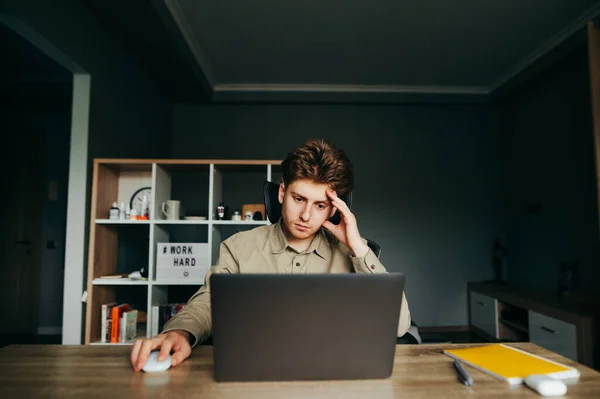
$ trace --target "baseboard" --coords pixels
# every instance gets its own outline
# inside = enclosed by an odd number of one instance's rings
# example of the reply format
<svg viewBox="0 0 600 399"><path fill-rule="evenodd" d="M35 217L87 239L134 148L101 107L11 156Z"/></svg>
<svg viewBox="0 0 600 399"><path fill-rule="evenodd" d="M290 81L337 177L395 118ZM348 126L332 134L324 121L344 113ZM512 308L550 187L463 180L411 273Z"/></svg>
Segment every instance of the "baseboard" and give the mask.
<svg viewBox="0 0 600 399"><path fill-rule="evenodd" d="M58 326L39 326L37 330L37 334L40 335L62 335L62 327Z"/></svg>
<svg viewBox="0 0 600 399"><path fill-rule="evenodd" d="M471 328L467 325L465 326L437 326L423 327L419 326L419 331L422 333L438 333L465 332L469 332Z"/></svg>

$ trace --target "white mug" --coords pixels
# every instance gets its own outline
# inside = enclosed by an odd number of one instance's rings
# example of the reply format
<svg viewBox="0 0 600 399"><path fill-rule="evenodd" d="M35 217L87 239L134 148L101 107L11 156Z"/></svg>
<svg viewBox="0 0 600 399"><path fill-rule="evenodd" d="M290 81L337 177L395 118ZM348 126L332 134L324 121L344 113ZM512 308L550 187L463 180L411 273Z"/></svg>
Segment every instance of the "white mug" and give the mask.
<svg viewBox="0 0 600 399"><path fill-rule="evenodd" d="M167 201L162 203L161 210L164 215L165 215L167 220L179 220L180 216L180 201L174 200L169 200Z"/></svg>

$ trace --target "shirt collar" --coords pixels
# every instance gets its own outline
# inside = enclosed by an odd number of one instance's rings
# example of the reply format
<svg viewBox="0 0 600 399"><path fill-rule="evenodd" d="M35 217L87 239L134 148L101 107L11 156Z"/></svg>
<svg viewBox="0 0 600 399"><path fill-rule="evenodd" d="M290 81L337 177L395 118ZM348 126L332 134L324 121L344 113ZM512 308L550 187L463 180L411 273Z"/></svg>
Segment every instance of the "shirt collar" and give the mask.
<svg viewBox="0 0 600 399"><path fill-rule="evenodd" d="M270 239L272 252L275 254L278 254L284 252L288 245L288 241L283 232L282 223L282 218L274 225Z"/></svg>
<svg viewBox="0 0 600 399"><path fill-rule="evenodd" d="M331 255L331 246L330 239L328 238L324 228L321 228L312 241L306 252L309 253L314 252L319 256L325 260L329 259ZM283 231L282 223L283 223L281 218L274 226L273 231L270 238L272 253L279 254L285 251L289 246L289 242Z"/></svg>

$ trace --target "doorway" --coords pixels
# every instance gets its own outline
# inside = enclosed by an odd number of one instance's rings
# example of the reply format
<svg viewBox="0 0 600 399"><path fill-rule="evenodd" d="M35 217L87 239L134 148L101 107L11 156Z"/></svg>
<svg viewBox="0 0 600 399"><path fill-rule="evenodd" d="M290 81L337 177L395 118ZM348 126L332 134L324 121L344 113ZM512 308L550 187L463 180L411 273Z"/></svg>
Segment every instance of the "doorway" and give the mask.
<svg viewBox="0 0 600 399"><path fill-rule="evenodd" d="M4 140L0 150L0 166L3 177L3 188L0 203L4 222L0 231L0 310L7 316L0 325L0 345L15 343L61 343L62 327L66 225L73 87L73 74L37 48L9 27L0 23L0 40L3 50L3 61L0 65L0 128Z"/></svg>

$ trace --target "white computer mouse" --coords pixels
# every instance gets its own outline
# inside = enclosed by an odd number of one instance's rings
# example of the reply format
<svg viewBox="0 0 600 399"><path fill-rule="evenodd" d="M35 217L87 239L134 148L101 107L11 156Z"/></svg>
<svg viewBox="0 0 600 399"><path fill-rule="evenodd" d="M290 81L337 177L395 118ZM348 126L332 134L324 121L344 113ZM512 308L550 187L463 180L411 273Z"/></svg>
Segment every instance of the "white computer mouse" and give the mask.
<svg viewBox="0 0 600 399"><path fill-rule="evenodd" d="M163 361L158 361L159 351L153 351L149 355L145 364L142 370L146 372L158 372L165 371L171 367L171 357L170 353Z"/></svg>

